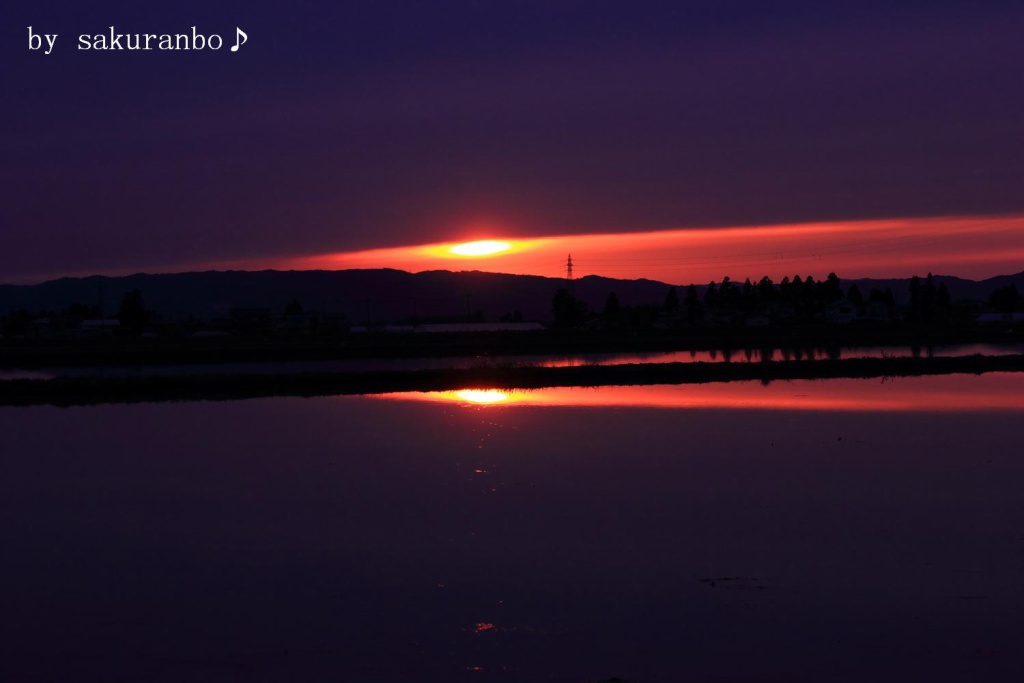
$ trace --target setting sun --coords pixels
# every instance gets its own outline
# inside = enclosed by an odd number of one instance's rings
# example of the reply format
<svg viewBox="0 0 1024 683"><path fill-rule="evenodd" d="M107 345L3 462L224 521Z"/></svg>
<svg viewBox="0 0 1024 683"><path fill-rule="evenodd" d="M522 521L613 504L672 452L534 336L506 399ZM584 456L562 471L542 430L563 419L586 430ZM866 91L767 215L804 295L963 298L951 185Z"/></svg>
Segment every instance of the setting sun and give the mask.
<svg viewBox="0 0 1024 683"><path fill-rule="evenodd" d="M460 244L450 248L449 251L455 254L463 256L488 256L498 254L510 250L510 243L491 240L485 240Z"/></svg>

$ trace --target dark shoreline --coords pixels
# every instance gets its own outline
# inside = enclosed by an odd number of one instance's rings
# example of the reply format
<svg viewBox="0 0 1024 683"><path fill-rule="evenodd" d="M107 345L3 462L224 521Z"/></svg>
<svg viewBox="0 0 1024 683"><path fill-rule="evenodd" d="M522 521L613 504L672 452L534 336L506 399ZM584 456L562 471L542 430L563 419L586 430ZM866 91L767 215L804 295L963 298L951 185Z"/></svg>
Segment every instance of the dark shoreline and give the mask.
<svg viewBox="0 0 1024 683"><path fill-rule="evenodd" d="M77 406L117 403L184 401L219 401L273 397L305 397L455 390L473 388L502 389L526 389L636 385L687 384L738 381L778 381L804 379L901 377L946 374L979 374L993 372L1024 372L1024 354L1017 355L920 358L862 358L843 360L799 360L746 363L712 362L559 367L521 366L334 373L305 373L286 375L219 374L176 376L116 377L60 377L46 380L22 379L0 381L0 406L30 406L34 405Z"/></svg>
<svg viewBox="0 0 1024 683"><path fill-rule="evenodd" d="M741 352L747 349L837 349L861 347L930 347L976 343L999 344L1024 344L1024 331L1003 326L951 325L900 323L868 323L845 326L811 324L761 328L695 328L664 330L579 330L553 329L531 332L365 333L282 336L230 336L206 338L187 337L151 338L123 337L80 339L0 339L0 368L19 369L145 365L213 364L237 362L277 362L369 359L395 359L482 356L613 354L712 350Z"/></svg>

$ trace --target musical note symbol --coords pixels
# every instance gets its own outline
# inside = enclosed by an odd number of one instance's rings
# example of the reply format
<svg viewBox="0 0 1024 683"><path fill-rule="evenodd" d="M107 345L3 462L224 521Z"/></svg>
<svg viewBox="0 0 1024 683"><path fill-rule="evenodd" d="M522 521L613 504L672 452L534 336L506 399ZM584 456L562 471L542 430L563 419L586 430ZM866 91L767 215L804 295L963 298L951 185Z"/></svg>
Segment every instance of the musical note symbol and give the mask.
<svg viewBox="0 0 1024 683"><path fill-rule="evenodd" d="M243 31L240 28L236 27L236 44L230 48L230 52L237 52L240 46L246 42L248 38L247 34Z"/></svg>

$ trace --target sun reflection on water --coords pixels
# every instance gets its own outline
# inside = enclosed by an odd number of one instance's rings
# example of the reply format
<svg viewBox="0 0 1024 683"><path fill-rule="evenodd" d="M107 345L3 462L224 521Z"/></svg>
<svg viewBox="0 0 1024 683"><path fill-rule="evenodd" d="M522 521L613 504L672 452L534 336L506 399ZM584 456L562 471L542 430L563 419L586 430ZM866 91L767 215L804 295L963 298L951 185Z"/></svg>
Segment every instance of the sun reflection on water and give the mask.
<svg viewBox="0 0 1024 683"><path fill-rule="evenodd" d="M843 379L776 381L766 385L751 381L698 384L638 386L564 387L523 390L481 388L452 391L379 394L375 398L404 401L421 401L483 406L513 406L636 407L674 408L839 411L907 411L1024 410L1024 373L990 373L983 375L954 375L877 379Z"/></svg>
<svg viewBox="0 0 1024 683"><path fill-rule="evenodd" d="M485 405L507 402L512 397L508 393L497 390L488 390L469 389L451 392L437 392L441 394L451 394L452 398L474 404Z"/></svg>

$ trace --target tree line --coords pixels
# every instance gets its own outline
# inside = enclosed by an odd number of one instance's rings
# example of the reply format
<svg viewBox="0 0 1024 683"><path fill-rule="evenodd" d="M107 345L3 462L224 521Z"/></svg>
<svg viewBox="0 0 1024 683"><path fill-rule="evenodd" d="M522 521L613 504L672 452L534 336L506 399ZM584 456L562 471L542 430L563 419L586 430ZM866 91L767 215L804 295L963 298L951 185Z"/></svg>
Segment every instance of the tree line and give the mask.
<svg viewBox="0 0 1024 683"><path fill-rule="evenodd" d="M892 288L872 288L866 293L854 282L844 289L840 277L830 272L826 278L818 280L811 276L787 276L777 283L766 276L755 282L748 278L740 284L726 276L720 282L712 281L701 290L691 283L681 296L678 287L670 286L661 305L623 306L614 292L609 293L601 311L592 311L566 287L557 289L552 301L552 315L556 325L566 327L597 321L607 327L649 327L657 321L693 325L711 322L745 321L760 315L775 321L808 322L824 321L837 304L845 302L850 315L860 319L903 320L910 322L947 322L967 319L968 311L954 302L945 283L938 282L930 272L926 277L913 276L908 283L909 304L899 308ZM996 289L988 299L988 307L1003 313L1011 313L1024 307L1024 301L1013 284Z"/></svg>

